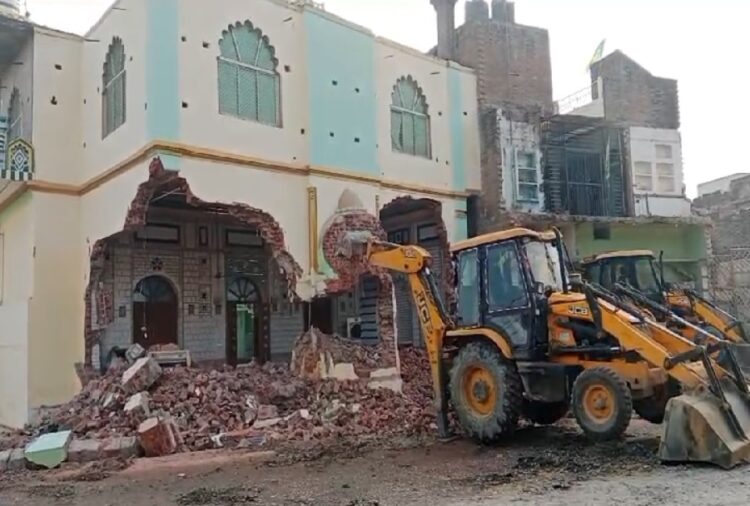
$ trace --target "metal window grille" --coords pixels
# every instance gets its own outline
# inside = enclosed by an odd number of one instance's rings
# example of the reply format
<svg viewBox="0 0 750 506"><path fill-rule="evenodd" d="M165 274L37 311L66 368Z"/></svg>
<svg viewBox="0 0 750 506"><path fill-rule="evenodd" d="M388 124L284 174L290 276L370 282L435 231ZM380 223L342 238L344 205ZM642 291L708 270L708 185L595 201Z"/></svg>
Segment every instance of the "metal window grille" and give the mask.
<svg viewBox="0 0 750 506"><path fill-rule="evenodd" d="M119 38L115 38L109 48L104 65L102 96L102 138L106 137L126 122L126 85L125 52L123 43Z"/></svg>
<svg viewBox="0 0 750 506"><path fill-rule="evenodd" d="M223 36L219 44L218 73L219 113L272 126L281 126L280 103L280 77L277 71L278 61L275 57L275 51L265 36L249 22L233 25L223 32Z"/></svg>
<svg viewBox="0 0 750 506"><path fill-rule="evenodd" d="M426 99L418 85L412 78L408 77L400 79L394 87L392 94L391 117L391 125L392 147L394 151L427 158L431 158L430 119Z"/></svg>
<svg viewBox="0 0 750 506"><path fill-rule="evenodd" d="M11 95L8 118L8 125L7 142L9 145L11 141L22 137L23 133L23 114L20 93L18 88L14 88Z"/></svg>

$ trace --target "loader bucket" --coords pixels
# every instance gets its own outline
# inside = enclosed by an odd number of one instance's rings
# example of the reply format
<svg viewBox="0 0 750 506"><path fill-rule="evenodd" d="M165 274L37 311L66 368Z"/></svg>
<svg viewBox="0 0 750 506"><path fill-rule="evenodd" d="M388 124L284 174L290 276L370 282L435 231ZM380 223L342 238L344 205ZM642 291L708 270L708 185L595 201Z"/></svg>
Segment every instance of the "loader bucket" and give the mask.
<svg viewBox="0 0 750 506"><path fill-rule="evenodd" d="M659 452L660 459L665 462L703 462L710 463L729 469L750 459L750 402L732 385L724 385L724 394L728 405L723 407L720 398L708 391L697 394L684 394L673 398L668 401Z"/></svg>
<svg viewBox="0 0 750 506"><path fill-rule="evenodd" d="M746 379L750 379L750 344L744 343L733 343L728 345L733 352L735 357L742 372L745 375Z"/></svg>

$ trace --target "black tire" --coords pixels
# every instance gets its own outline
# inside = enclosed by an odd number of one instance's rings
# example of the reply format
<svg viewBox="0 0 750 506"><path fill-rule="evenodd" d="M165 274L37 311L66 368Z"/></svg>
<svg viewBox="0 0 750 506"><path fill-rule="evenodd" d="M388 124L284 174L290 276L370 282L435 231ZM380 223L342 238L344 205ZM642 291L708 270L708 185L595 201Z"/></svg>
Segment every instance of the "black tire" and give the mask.
<svg viewBox="0 0 750 506"><path fill-rule="evenodd" d="M513 432L517 425L522 405L523 385L514 363L507 361L494 346L487 343L473 342L463 347L454 360L450 373L450 396L461 425L466 434L476 440L485 443L494 441ZM490 381L494 381L494 396L487 396L487 411L483 412L472 406L471 399L467 398L467 391L474 374L480 368Z"/></svg>
<svg viewBox="0 0 750 506"><path fill-rule="evenodd" d="M594 441L604 441L620 439L626 431L631 419L633 408L631 393L625 380L612 369L604 367L598 367L585 370L579 375L573 386L572 407L574 414L579 425L587 437Z"/></svg>
<svg viewBox="0 0 750 506"><path fill-rule="evenodd" d="M636 413L642 418L650 423L659 424L663 422L665 416L667 399L658 397L650 397L633 401L633 407Z"/></svg>
<svg viewBox="0 0 750 506"><path fill-rule="evenodd" d="M652 397L633 401L633 407L636 413L642 418L654 424L661 424L665 418L666 406L669 399L680 394L681 390L680 384L670 378L660 391L656 393Z"/></svg>
<svg viewBox="0 0 750 506"><path fill-rule="evenodd" d="M550 425L555 423L562 418L568 413L570 407L568 402L556 402L552 403L536 401L531 401L524 399L522 413L523 417L532 422L539 425Z"/></svg>

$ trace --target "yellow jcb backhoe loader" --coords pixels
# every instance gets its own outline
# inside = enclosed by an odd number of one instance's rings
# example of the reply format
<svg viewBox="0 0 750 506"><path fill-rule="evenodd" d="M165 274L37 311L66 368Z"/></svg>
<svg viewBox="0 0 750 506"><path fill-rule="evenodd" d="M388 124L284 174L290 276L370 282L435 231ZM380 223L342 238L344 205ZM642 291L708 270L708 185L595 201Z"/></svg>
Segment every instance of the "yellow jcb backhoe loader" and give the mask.
<svg viewBox="0 0 750 506"><path fill-rule="evenodd" d="M339 255L408 275L430 360L440 435L449 435L446 411L449 398L465 433L480 441L489 441L511 435L521 415L540 424L555 422L571 408L582 431L594 441L621 438L630 421L634 402L662 396L671 380L679 385L683 393L668 399L659 454L663 461L703 461L729 468L750 458L750 393L731 350L727 350L729 369L722 368L709 356L726 344L720 340L705 347L685 339L601 287L581 283L577 291L573 291L560 232L539 233L524 229L512 229L460 242L451 248L456 269L455 286L457 297L454 320L448 315L429 269L431 259L428 251L416 246L402 246L376 240L368 232L349 232L339 243Z"/></svg>
<svg viewBox="0 0 750 506"><path fill-rule="evenodd" d="M717 336L735 343L750 343L750 339L741 321L692 290L674 287L664 281L663 262L661 257L657 263L653 252L648 250L623 250L596 255L585 260L582 265L584 278L588 281L599 285L611 291L624 291L616 289L618 284L627 287L631 293L626 296L632 296L634 292L639 292L639 303L661 314L664 308L668 308L669 312L692 323ZM685 337L692 338L692 334Z"/></svg>
<svg viewBox="0 0 750 506"><path fill-rule="evenodd" d="M733 351L745 375L750 378L750 341L741 322L692 290L676 288L665 282L663 272L663 262L660 257L657 267L653 253L647 250L619 251L601 254L585 260L582 265L585 279L631 301L643 310L648 311L660 322L684 337L699 344L709 344L719 340L725 340L732 344ZM717 353L721 365L725 365L725 354Z"/></svg>

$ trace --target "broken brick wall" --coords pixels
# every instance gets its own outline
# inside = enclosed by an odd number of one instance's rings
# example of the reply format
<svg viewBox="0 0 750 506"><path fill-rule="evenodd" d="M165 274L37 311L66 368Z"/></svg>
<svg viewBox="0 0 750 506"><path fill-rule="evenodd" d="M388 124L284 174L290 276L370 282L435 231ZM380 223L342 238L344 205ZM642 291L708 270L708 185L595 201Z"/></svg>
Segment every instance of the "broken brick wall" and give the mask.
<svg viewBox="0 0 750 506"><path fill-rule="evenodd" d="M376 239L385 240L386 234L378 219L363 209L341 209L325 223L323 228L322 247L325 259L337 276L326 282L326 292L330 295L348 292L358 288L360 283L365 276L374 276L378 279L377 298L377 323L380 342L385 356L383 365L396 365L394 312L392 294L393 287L390 273L370 266L360 257L348 259L338 255L338 249L343 237L349 232L370 232Z"/></svg>
<svg viewBox="0 0 750 506"><path fill-rule="evenodd" d="M449 247L448 231L442 216L442 203L429 199L417 199L407 196L397 198L383 207L380 214L381 222L387 233L389 241L404 244L416 244L425 248L432 256L432 273L441 291L440 295L450 308L454 298L452 265ZM411 290L407 277L396 273L393 277L395 286L396 312L398 335L400 344L421 344L422 340L420 326L412 300Z"/></svg>
<svg viewBox="0 0 750 506"><path fill-rule="evenodd" d="M187 286L189 293L181 294L179 314L187 320L178 327L178 334L184 333L186 347L192 344L198 351L198 358L224 357L225 304L218 311L216 301L224 300L223 282L216 283L216 273L223 279L225 269L218 260L205 252L183 251L181 247L158 247L150 250L152 246L136 253L137 248L133 248L133 254L138 258L126 258L119 252L109 273L113 280L118 278L117 269L125 269L130 262L130 273L143 277L150 273L169 277L175 286ZM285 287L281 291L289 301L295 299L294 288L303 271L287 250L282 229L270 214L243 204L207 203L194 196L187 181L176 172L166 170L157 157L149 166L149 179L140 185L128 211L123 230L130 234L126 243L132 239L132 233L144 226L155 198L177 195L184 199L184 206L206 212L206 216L220 216L225 220L231 220L243 228L256 231L264 239L268 258L264 260L235 259L244 264L262 264L265 270L273 270L275 279ZM114 320L116 328L120 321L129 324L113 329L116 344L129 344L132 340L132 294L134 280L121 273L119 286L115 287L113 282L108 284L104 266L117 246L114 240L110 238L98 241L92 249L90 281L86 291L86 364L92 364L92 349L108 331ZM107 296L103 297L108 318L92 320L92 312L99 309L97 293L112 291L119 299L116 307L106 307ZM263 299L264 322L268 324L270 305L269 296ZM257 281L266 294L265 279Z"/></svg>

